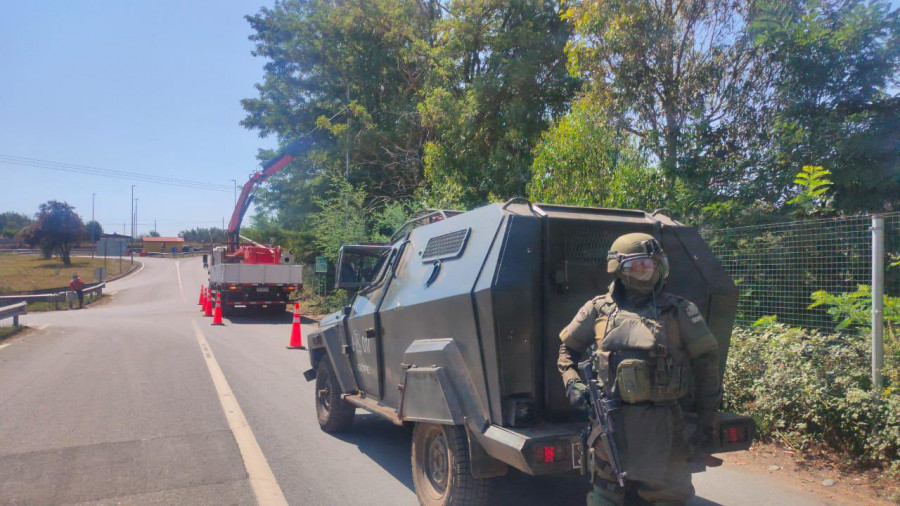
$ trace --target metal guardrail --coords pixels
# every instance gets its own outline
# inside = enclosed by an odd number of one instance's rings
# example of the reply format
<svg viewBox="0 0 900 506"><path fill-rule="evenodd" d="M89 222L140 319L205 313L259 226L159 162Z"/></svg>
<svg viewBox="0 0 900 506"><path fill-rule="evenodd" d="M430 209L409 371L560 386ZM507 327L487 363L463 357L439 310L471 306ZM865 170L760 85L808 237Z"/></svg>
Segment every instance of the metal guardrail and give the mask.
<svg viewBox="0 0 900 506"><path fill-rule="evenodd" d="M16 304L0 307L0 320L10 317L13 317L13 326L18 327L19 325L19 316L27 314L27 306L26 302L21 302Z"/></svg>
<svg viewBox="0 0 900 506"><path fill-rule="evenodd" d="M29 295L18 295L0 296L0 312L7 308L6 304L13 304L33 302L52 302L54 305L54 309L59 309L59 303L67 300L68 291L61 291L63 292L45 294ZM86 287L83 291L85 295L90 296L89 301L93 301L95 296L99 297L107 284L103 282L90 287Z"/></svg>

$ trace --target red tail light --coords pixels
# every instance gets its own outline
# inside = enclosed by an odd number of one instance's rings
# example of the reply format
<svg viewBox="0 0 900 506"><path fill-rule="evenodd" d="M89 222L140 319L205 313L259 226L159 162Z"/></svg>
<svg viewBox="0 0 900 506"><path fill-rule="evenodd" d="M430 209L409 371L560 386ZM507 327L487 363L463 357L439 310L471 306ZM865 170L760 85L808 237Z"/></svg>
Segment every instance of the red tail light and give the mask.
<svg viewBox="0 0 900 506"><path fill-rule="evenodd" d="M555 461L556 448L553 446L543 446L543 459L544 463L549 464Z"/></svg>

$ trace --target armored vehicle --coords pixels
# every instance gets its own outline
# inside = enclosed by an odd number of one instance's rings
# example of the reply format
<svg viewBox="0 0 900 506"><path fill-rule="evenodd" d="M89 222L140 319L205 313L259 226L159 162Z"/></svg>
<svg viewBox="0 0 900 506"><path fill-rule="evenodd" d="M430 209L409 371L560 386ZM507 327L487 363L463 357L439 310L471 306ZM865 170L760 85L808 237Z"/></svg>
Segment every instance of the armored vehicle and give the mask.
<svg viewBox="0 0 900 506"><path fill-rule="evenodd" d="M510 466L530 475L573 472L581 467L581 434L586 424L585 415L569 405L556 365L560 331L586 301L606 291L612 279L606 268L607 252L615 237L628 232L645 232L656 236L667 253L672 267L666 290L697 303L720 345L722 366L726 358L737 300L737 290L695 230L659 213L628 210L584 208L537 204L515 198L503 205L492 204L468 212L434 211L419 215L401 228L388 244L343 246L337 268L337 287L356 291L348 307L323 319L318 330L309 336L311 369L303 375L316 383L316 409L321 428L329 433L350 429L357 407L401 425L413 425L412 462L415 489L421 504L476 504L484 500L491 478L505 474ZM723 416L716 452L748 449L753 435L752 421L743 417Z"/></svg>

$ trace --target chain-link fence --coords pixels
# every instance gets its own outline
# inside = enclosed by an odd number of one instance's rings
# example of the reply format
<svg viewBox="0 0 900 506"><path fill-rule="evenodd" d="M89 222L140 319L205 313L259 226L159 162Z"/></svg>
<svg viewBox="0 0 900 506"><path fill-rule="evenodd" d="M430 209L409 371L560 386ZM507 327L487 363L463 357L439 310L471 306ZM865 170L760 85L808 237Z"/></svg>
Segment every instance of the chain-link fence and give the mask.
<svg viewBox="0 0 900 506"><path fill-rule="evenodd" d="M750 324L762 317L774 315L785 324L828 330L834 329L835 322L823 307L810 308L812 294L818 290L836 294L855 292L860 285L872 285L872 216L854 216L791 222L767 225L704 230L702 234L725 269L730 274L740 291L737 324ZM900 212L883 214L885 255L884 289L886 295L900 296L900 268L889 266L900 258Z"/></svg>

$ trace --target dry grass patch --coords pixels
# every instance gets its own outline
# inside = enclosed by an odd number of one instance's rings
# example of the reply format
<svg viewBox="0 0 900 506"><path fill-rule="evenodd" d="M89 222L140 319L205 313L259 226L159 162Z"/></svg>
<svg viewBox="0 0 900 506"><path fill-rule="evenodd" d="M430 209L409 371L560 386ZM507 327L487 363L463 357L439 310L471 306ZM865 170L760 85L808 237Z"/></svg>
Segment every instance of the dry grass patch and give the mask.
<svg viewBox="0 0 900 506"><path fill-rule="evenodd" d="M0 294L4 294L52 288L67 287L72 275L76 273L87 283L95 282L93 272L95 268L104 266L104 258L84 258L80 257L72 258L72 265L66 266L57 258L44 260L32 255L0 254ZM120 275L120 263L118 258L109 258L106 262L109 277ZM131 260L123 258L121 264L122 272L127 272L131 266Z"/></svg>

